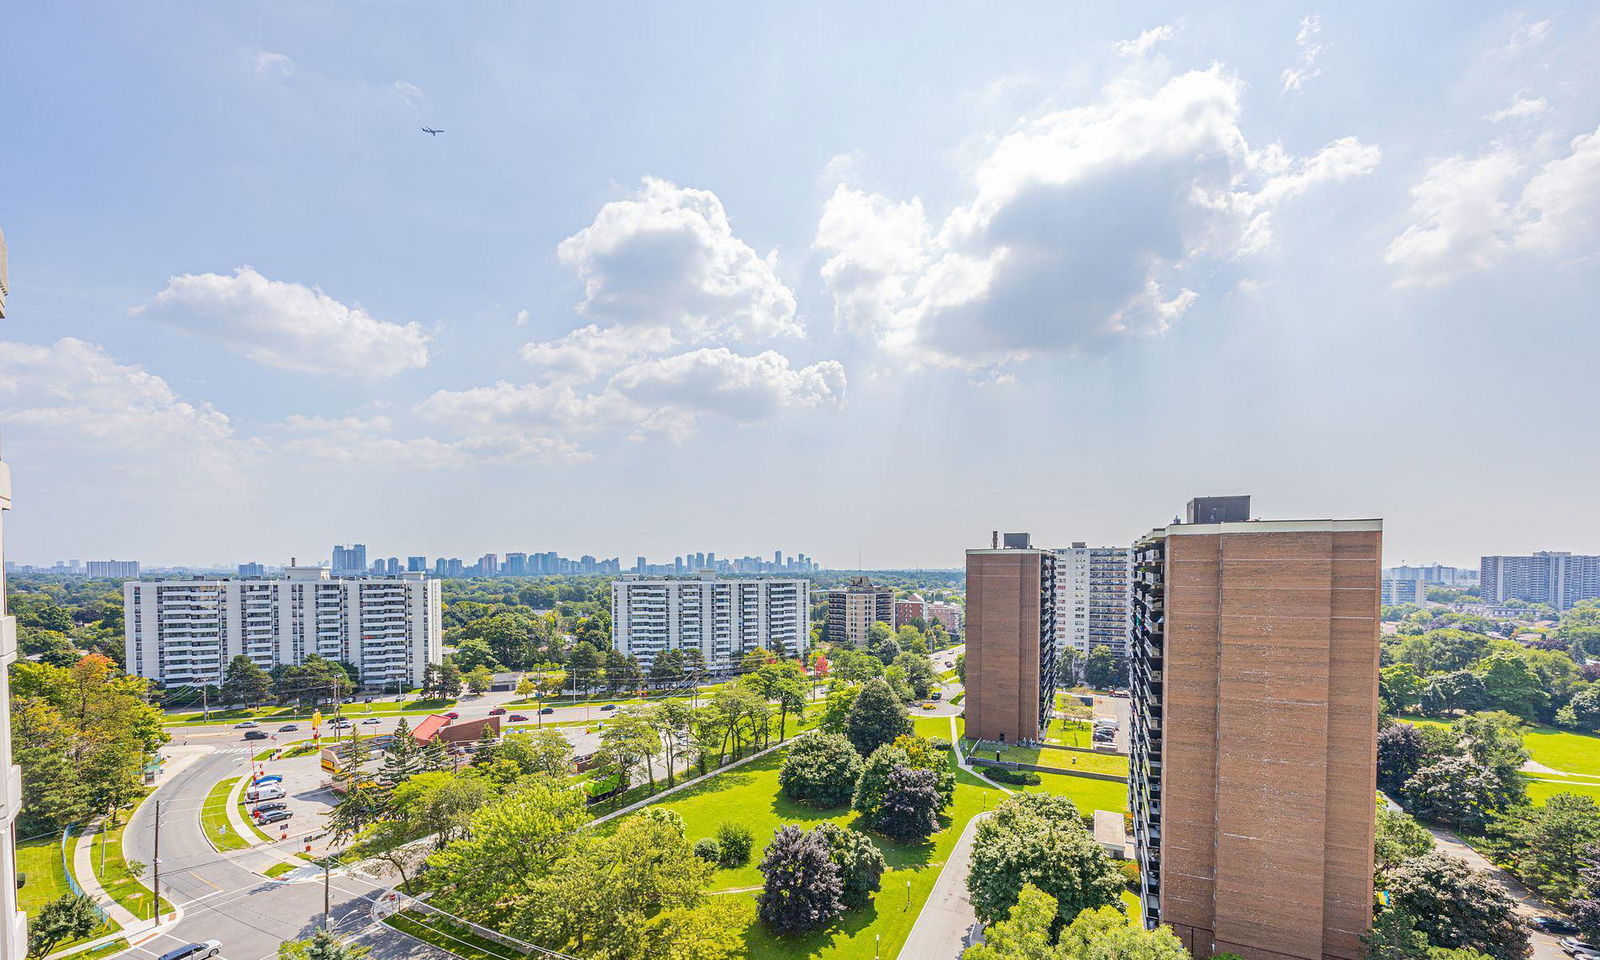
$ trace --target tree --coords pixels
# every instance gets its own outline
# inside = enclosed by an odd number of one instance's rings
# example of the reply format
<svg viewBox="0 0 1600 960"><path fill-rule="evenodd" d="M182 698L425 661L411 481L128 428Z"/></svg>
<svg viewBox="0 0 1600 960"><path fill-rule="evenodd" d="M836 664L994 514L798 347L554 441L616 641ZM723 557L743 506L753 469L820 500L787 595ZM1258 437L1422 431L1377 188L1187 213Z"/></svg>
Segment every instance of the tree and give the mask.
<svg viewBox="0 0 1600 960"><path fill-rule="evenodd" d="M654 686L663 687L675 683L684 677L683 651L679 648L669 648L657 654L652 662L648 676Z"/></svg>
<svg viewBox="0 0 1600 960"><path fill-rule="evenodd" d="M754 914L754 906L742 898L716 897L691 908L669 907L649 920L640 944L639 956L655 960L732 960L745 955L745 932Z"/></svg>
<svg viewBox="0 0 1600 960"><path fill-rule="evenodd" d="M1556 724L1569 728L1589 732L1600 733L1600 684L1589 684L1573 695L1570 701L1556 713ZM1596 643L1596 652L1600 654L1600 642Z"/></svg>
<svg viewBox="0 0 1600 960"><path fill-rule="evenodd" d="M1379 692L1381 706L1385 712L1393 713L1404 712L1420 702L1424 687L1423 679L1409 662L1385 667L1380 671Z"/></svg>
<svg viewBox="0 0 1600 960"><path fill-rule="evenodd" d="M778 681L768 694L769 698L775 700L779 707L780 744L786 737L786 725L788 716L793 715L799 720L803 720L808 703L808 692L805 683L793 677L787 677Z"/></svg>
<svg viewBox="0 0 1600 960"><path fill-rule="evenodd" d="M950 771L944 751L934 749L930 741L923 738L902 736L891 744L881 747L870 756L863 767L852 802L853 808L864 815L870 824L875 822L888 796L892 775L897 768L903 767L925 771L931 776L937 800L936 812L941 811L953 801L955 775Z"/></svg>
<svg viewBox="0 0 1600 960"><path fill-rule="evenodd" d="M1591 943L1600 938L1600 844L1587 849L1579 862L1579 874L1584 883L1584 889L1569 905L1569 911L1575 923L1579 926L1587 940Z"/></svg>
<svg viewBox="0 0 1600 960"><path fill-rule="evenodd" d="M457 646L452 655L453 662L461 669L470 672L480 667L491 672L500 668L501 664L488 642L480 637L469 637L462 640Z"/></svg>
<svg viewBox="0 0 1600 960"><path fill-rule="evenodd" d="M800 735L789 748L779 772L779 782L783 793L791 799L824 808L842 806L850 802L863 766L862 759L848 739L839 735L813 731Z"/></svg>
<svg viewBox="0 0 1600 960"><path fill-rule="evenodd" d="M880 889L881 876L886 868L884 857L874 842L866 835L824 820L815 829L827 843L841 880L841 900L847 910L869 905L874 893Z"/></svg>
<svg viewBox="0 0 1600 960"><path fill-rule="evenodd" d="M481 695L487 693L493 685L493 674L486 666L478 665L464 674L463 681L470 692L477 695Z"/></svg>
<svg viewBox="0 0 1600 960"><path fill-rule="evenodd" d="M59 944L86 937L101 925L101 920L93 899L84 894L66 894L46 904L28 923L28 951L31 956L45 957Z"/></svg>
<svg viewBox="0 0 1600 960"><path fill-rule="evenodd" d="M1490 701L1483 679L1469 670L1459 670L1452 672L1432 675L1426 682L1420 701L1421 711L1430 716L1444 716L1454 711L1469 712L1488 708Z"/></svg>
<svg viewBox="0 0 1600 960"><path fill-rule="evenodd" d="M1391 907L1407 911L1432 944L1449 948L1470 947L1500 960L1521 960L1528 953L1528 935L1515 913L1516 904L1496 881L1469 868L1463 861L1437 850L1411 859L1386 873L1382 881L1389 895Z"/></svg>
<svg viewBox="0 0 1600 960"><path fill-rule="evenodd" d="M454 699L459 695L462 685L462 675L458 666L451 659L447 658L442 662L437 664L431 663L425 667L421 694L424 699Z"/></svg>
<svg viewBox="0 0 1600 960"><path fill-rule="evenodd" d="M805 831L794 825L785 825L776 831L758 868L765 878L763 889L757 899L757 913L776 933L787 934L810 930L825 924L843 912L843 883L826 837L815 831Z"/></svg>
<svg viewBox="0 0 1600 960"><path fill-rule="evenodd" d="M753 844L753 838L748 828L741 824L731 821L722 821L716 830L715 837L719 852L718 863L724 868L733 868L745 865L749 860Z"/></svg>
<svg viewBox="0 0 1600 960"><path fill-rule="evenodd" d="M1055 899L1031 884L1025 884L1019 892L1017 902L1009 908L1005 916L985 929L983 942L969 948L961 955L963 960L1060 960L1065 955L1051 944L1051 931L1058 914L1058 906Z"/></svg>
<svg viewBox="0 0 1600 960"><path fill-rule="evenodd" d="M1379 873L1392 869L1404 861L1434 850L1435 842L1430 832L1412 817L1401 811L1392 810L1381 801L1377 806L1375 840L1375 870Z"/></svg>
<svg viewBox="0 0 1600 960"><path fill-rule="evenodd" d="M419 771L420 767L419 749L413 736L407 719L401 716L392 735L377 777L379 785L385 789L390 789Z"/></svg>
<svg viewBox="0 0 1600 960"><path fill-rule="evenodd" d="M518 777L539 773L557 777L565 776L572 771L573 745L557 727L539 727L531 730L522 730L511 733L502 738L495 748L493 758L496 764L511 764Z"/></svg>
<svg viewBox="0 0 1600 960"><path fill-rule="evenodd" d="M920 654L906 650L894 659L893 665L902 669L916 699L924 699L928 697L937 679L931 660L925 653Z"/></svg>
<svg viewBox="0 0 1600 960"><path fill-rule="evenodd" d="M690 728L693 718L693 708L679 700L667 700L653 705L643 713L643 719L655 731L662 749L668 787L675 783L676 767L681 759L678 753L681 740Z"/></svg>
<svg viewBox="0 0 1600 960"><path fill-rule="evenodd" d="M371 952L372 947L348 942L326 930L318 930L311 937L299 940L285 941L280 944L278 954L279 960L358 960Z"/></svg>
<svg viewBox="0 0 1600 960"><path fill-rule="evenodd" d="M272 679L269 673L256 664L250 657L240 654L232 658L226 671L222 687L222 698L226 703L257 706L266 700L271 693Z"/></svg>
<svg viewBox="0 0 1600 960"><path fill-rule="evenodd" d="M846 724L846 735L861 755L867 756L879 747L891 742L897 737L912 733L913 726L904 705L894 693L887 682L880 678L871 680L863 685L850 710Z"/></svg>
<svg viewBox="0 0 1600 960"><path fill-rule="evenodd" d="M1170 928L1164 926L1153 931L1146 930L1113 906L1101 906L1079 912L1061 933L1058 944L1059 955L1066 960L1187 960L1189 955Z"/></svg>
<svg viewBox="0 0 1600 960"><path fill-rule="evenodd" d="M600 736L599 757L602 763L614 767L620 775L625 785L629 783L632 771L643 764L653 791L655 782L653 768L654 755L660 750L660 738L654 728L643 718L630 713L624 713L608 721Z"/></svg>
<svg viewBox="0 0 1600 960"><path fill-rule="evenodd" d="M1116 685L1120 680L1122 673L1115 656L1108 646L1095 644L1090 650L1083 662L1082 674L1084 683L1093 689L1104 690Z"/></svg>
<svg viewBox="0 0 1600 960"><path fill-rule="evenodd" d="M875 812L872 822L874 829L901 842L923 841L938 829L939 798L934 775L929 771L899 764L890 773L883 800Z"/></svg>
<svg viewBox="0 0 1600 960"><path fill-rule="evenodd" d="M1391 907L1377 912L1371 931L1362 937L1365 960L1430 960L1427 938L1422 932L1416 929L1414 920L1405 909Z"/></svg>
<svg viewBox="0 0 1600 960"><path fill-rule="evenodd" d="M846 731L850 711L860 690L858 684L834 682L830 686L823 703L823 715L818 724L818 729L826 733L843 735Z"/></svg>
<svg viewBox="0 0 1600 960"><path fill-rule="evenodd" d="M1081 911L1118 903L1123 885L1122 875L1085 828L1074 804L1068 798L1038 793L1011 794L996 806L994 814L979 824L973 848L967 886L977 916L989 923L1002 917L1016 903L1022 887L1030 882L1057 899L1060 919L1067 922Z"/></svg>
<svg viewBox="0 0 1600 960"><path fill-rule="evenodd" d="M1549 705L1549 695L1540 678L1519 653L1501 651L1490 655L1479 664L1478 670L1491 705L1496 709L1504 710L1524 719L1533 720Z"/></svg>
<svg viewBox="0 0 1600 960"><path fill-rule="evenodd" d="M1600 806L1591 797L1570 793L1559 793L1549 797L1543 805L1526 805L1510 809L1491 824L1490 832L1495 841L1495 851L1525 883L1559 903L1582 896L1585 887L1579 872L1583 852L1600 842Z"/></svg>
<svg viewBox="0 0 1600 960"><path fill-rule="evenodd" d="M604 657L598 648L592 644L580 641L573 646L568 657L567 666L567 673L573 680L574 690L587 690L597 682L598 676Z"/></svg>
<svg viewBox="0 0 1600 960"><path fill-rule="evenodd" d="M1416 773L1427 759L1427 751L1422 735L1415 725L1404 723L1395 723L1379 732L1377 739L1377 779L1380 789L1387 791L1398 791L1410 777Z"/></svg>
<svg viewBox="0 0 1600 960"><path fill-rule="evenodd" d="M1458 755L1441 758L1421 768L1405 782L1402 792L1407 808L1417 817L1476 833L1481 831L1494 815L1512 804L1495 775L1466 756Z"/></svg>

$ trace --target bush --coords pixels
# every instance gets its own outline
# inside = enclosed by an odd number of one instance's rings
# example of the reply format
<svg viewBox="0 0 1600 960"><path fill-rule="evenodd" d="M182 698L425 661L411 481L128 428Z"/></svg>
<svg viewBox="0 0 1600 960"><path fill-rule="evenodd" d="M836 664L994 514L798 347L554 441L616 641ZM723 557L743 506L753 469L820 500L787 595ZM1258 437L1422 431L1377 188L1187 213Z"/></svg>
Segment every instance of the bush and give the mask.
<svg viewBox="0 0 1600 960"><path fill-rule="evenodd" d="M846 721L846 735L861 755L868 756L881 746L891 743L899 736L913 733L913 725L902 702L887 682L881 678L875 678L864 684L856 697Z"/></svg>
<svg viewBox="0 0 1600 960"><path fill-rule="evenodd" d="M753 838L749 829L741 824L730 822L724 822L719 825L716 835L716 842L720 850L719 865L725 868L731 868L744 865L749 861L753 845Z"/></svg>
<svg viewBox="0 0 1600 960"><path fill-rule="evenodd" d="M940 752L947 752L952 749L952 743L948 738L940 737L931 737L929 741L931 748Z"/></svg>
<svg viewBox="0 0 1600 960"><path fill-rule="evenodd" d="M934 774L927 770L897 765L890 773L884 798L873 819L873 827L888 836L902 842L923 841L938 829L939 797Z"/></svg>
<svg viewBox="0 0 1600 960"><path fill-rule="evenodd" d="M850 803L863 763L860 756L845 736L812 731L802 735L793 742L779 771L779 780L782 791L790 799L822 807L836 807Z"/></svg>
<svg viewBox="0 0 1600 960"><path fill-rule="evenodd" d="M1039 773L1028 770L1016 770L1008 768L985 768L984 773L989 779L1015 785L1038 785L1042 783L1042 778Z"/></svg>
<svg viewBox="0 0 1600 960"><path fill-rule="evenodd" d="M834 863L838 867L842 884L841 899L846 908L864 907L871 902L872 894L880 888L880 878L886 866L883 856L872 840L864 834L824 821L815 829L828 843Z"/></svg>
<svg viewBox="0 0 1600 960"><path fill-rule="evenodd" d="M722 856L721 848L716 838L708 837L697 840L693 847L694 854L701 859L709 863L720 863Z"/></svg>
<svg viewBox="0 0 1600 960"><path fill-rule="evenodd" d="M759 868L765 878L763 890L757 898L757 911L762 920L780 934L794 933L822 926L843 912L842 881L828 844L822 834L816 831L804 831L792 824L778 829L767 848Z"/></svg>
<svg viewBox="0 0 1600 960"><path fill-rule="evenodd" d="M1141 875L1139 865L1134 861L1124 860L1119 862L1118 867L1123 876L1124 887L1130 892L1137 894L1140 890Z"/></svg>

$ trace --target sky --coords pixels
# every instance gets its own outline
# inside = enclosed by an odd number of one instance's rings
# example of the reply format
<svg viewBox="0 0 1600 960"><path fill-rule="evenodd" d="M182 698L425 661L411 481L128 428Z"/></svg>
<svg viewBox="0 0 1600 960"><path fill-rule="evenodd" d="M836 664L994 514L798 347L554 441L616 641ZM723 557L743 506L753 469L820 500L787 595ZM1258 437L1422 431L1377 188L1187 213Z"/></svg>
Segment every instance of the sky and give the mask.
<svg viewBox="0 0 1600 960"><path fill-rule="evenodd" d="M13 9L0 39L0 225L10 246L10 296L0 330L0 443L15 480L7 559L130 558L153 564L326 558L333 542L364 541L371 556L553 550L609 556L806 552L830 567L954 567L994 529L1030 531L1038 543L1126 543L1173 518L1192 495L1251 493L1259 517L1383 517L1388 562L1475 564L1480 553L1600 552L1595 359L1600 343L1600 13L1590 4L1343 4L482 3L34 4Z"/></svg>

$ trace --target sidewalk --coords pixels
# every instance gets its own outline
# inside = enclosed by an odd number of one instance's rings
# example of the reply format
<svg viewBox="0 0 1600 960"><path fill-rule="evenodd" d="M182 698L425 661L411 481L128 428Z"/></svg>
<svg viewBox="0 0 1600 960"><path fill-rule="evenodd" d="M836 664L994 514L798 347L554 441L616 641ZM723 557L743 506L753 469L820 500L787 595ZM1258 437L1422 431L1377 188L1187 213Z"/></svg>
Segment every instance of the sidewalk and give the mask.
<svg viewBox="0 0 1600 960"><path fill-rule="evenodd" d="M912 960L957 960L968 945L968 938L977 922L966 885L970 869L971 850L979 822L991 815L992 811L984 811L969 821L951 852L899 955ZM974 939L981 943L981 932Z"/></svg>
<svg viewBox="0 0 1600 960"><path fill-rule="evenodd" d="M92 844L94 838L102 832L105 822L103 818L95 821L79 836L74 850L73 871L79 884L87 895L94 899L110 918L125 932L146 921L141 920L116 901L103 889L94 868Z"/></svg>

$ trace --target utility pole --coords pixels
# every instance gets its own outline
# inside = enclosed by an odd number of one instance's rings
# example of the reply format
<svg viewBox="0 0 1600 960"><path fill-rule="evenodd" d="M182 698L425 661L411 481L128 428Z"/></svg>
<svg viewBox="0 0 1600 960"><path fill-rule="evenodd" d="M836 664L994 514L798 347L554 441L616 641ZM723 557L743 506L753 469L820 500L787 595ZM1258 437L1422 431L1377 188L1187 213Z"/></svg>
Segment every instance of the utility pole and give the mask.
<svg viewBox="0 0 1600 960"><path fill-rule="evenodd" d="M331 886L329 866L325 858L323 865L324 871L324 930L331 930L331 925L330 917L331 909Z"/></svg>
<svg viewBox="0 0 1600 960"><path fill-rule="evenodd" d="M202 685L203 720L208 721L209 719L208 696L208 688L206 685Z"/></svg>
<svg viewBox="0 0 1600 960"><path fill-rule="evenodd" d="M153 914L155 925L159 926L160 920L160 868L159 839L161 816L161 800L155 800L155 807L153 874Z"/></svg>

